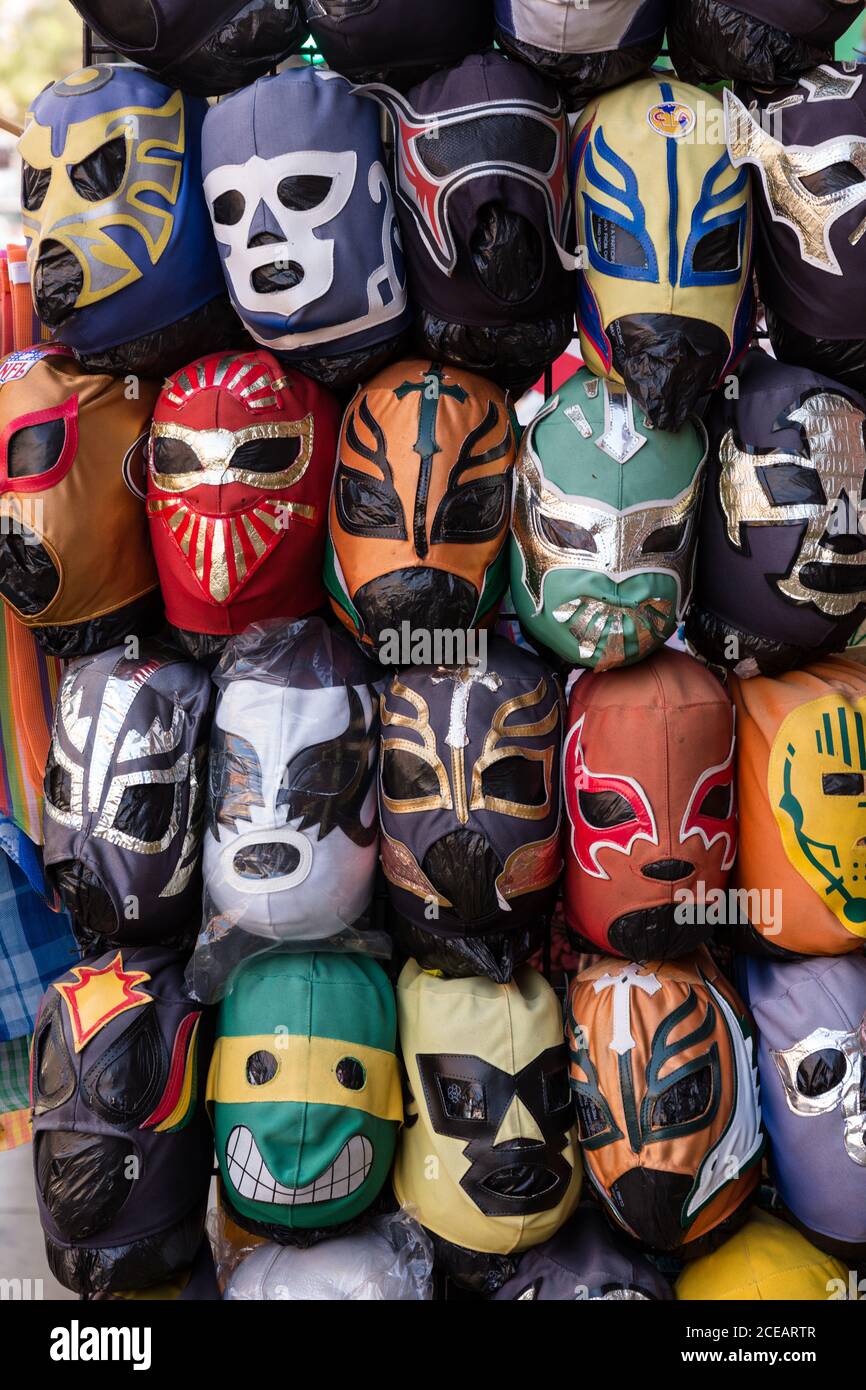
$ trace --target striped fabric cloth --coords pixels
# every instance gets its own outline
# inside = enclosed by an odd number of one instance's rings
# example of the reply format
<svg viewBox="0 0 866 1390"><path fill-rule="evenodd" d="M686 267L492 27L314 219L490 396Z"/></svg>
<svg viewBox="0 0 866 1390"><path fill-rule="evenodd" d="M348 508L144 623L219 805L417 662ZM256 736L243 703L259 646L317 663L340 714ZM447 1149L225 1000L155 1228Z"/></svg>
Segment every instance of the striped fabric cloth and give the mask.
<svg viewBox="0 0 866 1390"><path fill-rule="evenodd" d="M0 1152L12 1149L31 1142L32 1136L32 1125L29 1107L14 1112L0 1113Z"/></svg>
<svg viewBox="0 0 866 1390"><path fill-rule="evenodd" d="M0 1114L29 1107L29 1052L31 1037L27 1035L0 1044Z"/></svg>
<svg viewBox="0 0 866 1390"><path fill-rule="evenodd" d="M42 780L50 742L54 705L63 670L60 661L44 654L29 631L4 607L0 624L0 812L9 817L35 843L41 843Z"/></svg>

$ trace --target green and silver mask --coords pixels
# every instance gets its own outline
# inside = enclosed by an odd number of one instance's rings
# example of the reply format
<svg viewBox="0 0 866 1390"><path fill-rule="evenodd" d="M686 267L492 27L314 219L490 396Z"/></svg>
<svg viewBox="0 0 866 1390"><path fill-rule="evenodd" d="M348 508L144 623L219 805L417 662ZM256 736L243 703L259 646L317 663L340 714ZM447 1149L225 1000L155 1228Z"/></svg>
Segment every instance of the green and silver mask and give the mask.
<svg viewBox="0 0 866 1390"><path fill-rule="evenodd" d="M689 420L678 432L655 431L621 386L597 378L584 367L563 385L526 430L517 464L511 544L511 593L525 636L572 664L599 670L632 664L666 642L675 630L689 596L706 446L702 426Z"/></svg>

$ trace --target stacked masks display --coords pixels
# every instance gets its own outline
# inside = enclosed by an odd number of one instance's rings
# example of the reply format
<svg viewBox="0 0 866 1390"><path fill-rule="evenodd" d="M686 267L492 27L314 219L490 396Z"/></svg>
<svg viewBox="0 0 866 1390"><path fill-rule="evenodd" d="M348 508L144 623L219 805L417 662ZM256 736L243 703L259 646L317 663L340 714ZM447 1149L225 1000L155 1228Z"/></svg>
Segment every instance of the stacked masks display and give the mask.
<svg viewBox="0 0 866 1390"><path fill-rule="evenodd" d="M265 0L209 0L205 13L195 0L124 0L120 7L112 0L71 0L82 17L117 53L192 93L203 96L221 95L254 80L300 48L306 36L298 0L281 0L277 6Z"/></svg>
<svg viewBox="0 0 866 1390"><path fill-rule="evenodd" d="M758 282L773 350L782 359L820 372L866 393L866 271L859 243L866 226L866 68L848 63L826 63L802 75L794 88L777 87L767 93L742 88L743 101L728 90L725 94L727 144L733 164L751 169L754 192Z"/></svg>
<svg viewBox="0 0 866 1390"><path fill-rule="evenodd" d="M860 512L866 467L866 398L804 368L785 365L756 349L748 354L736 378L736 392L716 394L707 413L709 464L697 557L694 596L684 627L687 639L709 661L734 668L739 675L773 674L829 650L840 649L866 615L866 529Z"/></svg>
<svg viewBox="0 0 866 1390"><path fill-rule="evenodd" d="M75 664L68 671L58 693L52 741L45 772L44 859L48 877L71 913L77 937L87 948L103 937L117 944L190 944L199 926L201 895L200 865L212 686L205 671L165 648L149 645L134 659L119 647Z"/></svg>
<svg viewBox="0 0 866 1390"><path fill-rule="evenodd" d="M691 590L694 545L703 478L705 439L700 426L690 420L677 432L654 432L623 388L581 369L565 382L524 433L518 458L511 547L511 597L527 640L564 662L599 670L635 662L663 644L674 632Z"/></svg>
<svg viewBox="0 0 866 1390"><path fill-rule="evenodd" d="M391 358L409 321L403 258L391 190L385 168L377 106L356 93L344 78L305 64L260 80L210 108L204 127L202 168L205 195L230 295L242 323L253 338L325 384L351 386Z"/></svg>
<svg viewBox="0 0 866 1390"><path fill-rule="evenodd" d="M514 1272L514 1256L554 1235L575 1210L580 1196L582 1169L568 1087L567 1054L563 1041L561 1004L550 985L530 966L521 966L507 985L480 978L449 980L422 971L414 961L407 962L396 985L399 1033L410 1097L394 1170L394 1190L400 1203L412 1203L417 1219L432 1233L438 1258L457 1282L476 1291L492 1293ZM438 1181L429 1181L431 1156L437 1161Z"/></svg>
<svg viewBox="0 0 866 1390"><path fill-rule="evenodd" d="M207 1095L212 1110L223 1207L242 1228L284 1244L309 1245L356 1220L374 1202L387 1178L403 1113L396 1045L396 1014L393 990L381 966L365 955L291 953L278 949L243 964L233 976L231 987L221 1005Z"/></svg>
<svg viewBox="0 0 866 1390"><path fill-rule="evenodd" d="M505 50L556 81L565 96L569 110L579 110L590 96L631 79L648 68L661 50L669 0L603 0L603 4L581 5L565 0L496 0L496 38Z"/></svg>
<svg viewBox="0 0 866 1390"><path fill-rule="evenodd" d="M440 0L432 7L419 0L301 0L311 32L328 65L356 82L385 81L402 91L439 67L455 63L468 54L484 50L493 39L492 0Z"/></svg>
<svg viewBox="0 0 866 1390"><path fill-rule="evenodd" d="M674 1297L671 1288L658 1269L615 1233L597 1207L584 1202L560 1232L542 1245L526 1252L520 1259L516 1274L493 1296L496 1301L669 1301Z"/></svg>
<svg viewBox="0 0 866 1390"><path fill-rule="evenodd" d="M262 349L240 353L215 354L185 367L164 387L156 406L149 447L148 509L153 547L166 601L166 616L191 654L199 656L221 650L228 636L266 618L300 618L323 605L325 597L321 579L329 497L339 424L339 406L330 393L291 369L282 369L272 354Z"/></svg>
<svg viewBox="0 0 866 1390"><path fill-rule="evenodd" d="M863 7L863 0L670 0L668 39L671 56L679 76L690 82L713 82L726 77L768 86L794 81L799 74L832 57L834 44L856 20Z"/></svg>
<svg viewBox="0 0 866 1390"><path fill-rule="evenodd" d="M693 956L674 962L634 963L605 958L581 972L571 984L566 1031L570 1050L570 1075L586 1171L614 1224L656 1250L690 1256L711 1249L744 1219L748 1202L757 1187L764 1144L753 1043L745 1008L706 950L701 947Z"/></svg>
<svg viewBox="0 0 866 1390"><path fill-rule="evenodd" d="M382 830L382 862L396 919L392 928L421 965L459 975L483 974L508 981L514 964L537 947L555 903L562 862L560 842L560 752L562 737L562 696L554 675L539 660L500 638L490 642L485 666L408 668L395 676L382 698L379 801Z"/></svg>
<svg viewBox="0 0 866 1390"><path fill-rule="evenodd" d="M763 1112L770 1143L771 1169L779 1195L796 1224L819 1248L857 1263L862 1261L866 1245L866 961L860 954L788 963L742 957L740 980L758 1031L758 1058Z"/></svg>
<svg viewBox="0 0 866 1390"><path fill-rule="evenodd" d="M866 767L866 674L862 662L834 655L778 678L733 679L732 694L737 712L737 791L741 828L740 847L732 882L742 889L751 930L744 933L741 944L760 953L830 956L862 950L866 932L866 855L863 843L863 804Z"/></svg>
<svg viewBox="0 0 866 1390"><path fill-rule="evenodd" d="M48 344L11 354L0 365L0 593L17 620L33 631L45 650L62 657L82 656L109 647L131 634L145 638L162 625L162 604L147 533L143 489L146 438L158 386L142 381L131 395L123 382L83 371L67 348ZM93 526L93 508L98 508L99 525Z"/></svg>
<svg viewBox="0 0 866 1390"><path fill-rule="evenodd" d="M183 957L153 948L123 949L89 958L72 968L46 991L37 1020L31 1059L34 1159L38 1203L50 1268L59 1282L83 1295L149 1287L174 1277L192 1264L202 1238L212 1162L212 1142L202 1095L211 1044L211 1023L183 992Z"/></svg>
<svg viewBox="0 0 866 1390"><path fill-rule="evenodd" d="M523 391L566 348L573 334L574 274L568 170L568 126L557 89L522 64L492 51L475 56L411 89L405 97L382 86L369 88L391 112L394 135L394 178L398 212L406 249L412 296L419 310L414 335L419 350L488 374L507 388Z"/></svg>
<svg viewBox="0 0 866 1390"><path fill-rule="evenodd" d="M681 955L711 935L714 917L703 905L725 890L737 849L737 824L734 795L734 719L730 699L712 673L684 654L666 648L631 668L583 676L572 689L563 757L565 810L568 818L565 881L565 911L569 927L592 946L638 960Z"/></svg>
<svg viewBox="0 0 866 1390"><path fill-rule="evenodd" d="M822 1301L845 1298L850 1274L840 1261L819 1251L792 1227L762 1210L755 1209L749 1220L717 1250L700 1257L686 1265L676 1284L676 1299L687 1301L758 1301L765 1302Z"/></svg>
<svg viewBox="0 0 866 1390"><path fill-rule="evenodd" d="M226 300L218 256L209 227L200 178L200 139L207 103L161 83L138 67L99 65L80 70L44 89L32 104L19 145L22 162L22 214L36 314L90 369L158 376L181 366L216 340L230 345L237 335L237 325Z"/></svg>
<svg viewBox="0 0 866 1390"><path fill-rule="evenodd" d="M656 428L678 429L702 397L720 382L748 346L754 313L750 274L751 200L747 171L734 169L723 143L723 107L714 96L671 78L638 80L588 103L575 130L572 159L576 184L577 240L586 252L579 280L578 309L581 347L585 363L599 375L624 384Z"/></svg>
<svg viewBox="0 0 866 1390"><path fill-rule="evenodd" d="M488 381L452 367L418 359L395 363L358 390L344 418L332 498L325 580L336 615L369 651L389 661L384 645L408 623L409 633L466 630L492 621L508 581L507 539L516 444L514 423L506 396Z"/></svg>
<svg viewBox="0 0 866 1390"><path fill-rule="evenodd" d="M196 992L210 992L227 974L231 963L275 941L319 941L341 934L367 911L372 898L378 848L375 781L381 671L367 664L347 637L314 618L287 626L278 623L251 628L229 646L214 676L219 692L211 744L207 823L204 846L205 926L195 957ZM210 932L210 921L219 922L220 931Z"/></svg>

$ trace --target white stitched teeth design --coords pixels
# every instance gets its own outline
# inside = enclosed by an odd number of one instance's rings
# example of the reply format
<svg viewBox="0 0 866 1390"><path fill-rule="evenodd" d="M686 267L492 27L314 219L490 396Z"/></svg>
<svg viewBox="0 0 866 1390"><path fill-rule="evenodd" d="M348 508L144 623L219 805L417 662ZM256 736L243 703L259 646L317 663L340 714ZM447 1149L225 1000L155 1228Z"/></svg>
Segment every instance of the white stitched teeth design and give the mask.
<svg viewBox="0 0 866 1390"><path fill-rule="evenodd" d="M250 1200L282 1205L295 1205L317 1203L346 1197L358 1189L367 1177L373 1163L373 1145L367 1137L356 1135L348 1140L332 1164L312 1182L302 1187L293 1188L282 1185L271 1175L260 1154L251 1131L246 1126L236 1126L229 1135L226 1150L229 1177L238 1194Z"/></svg>

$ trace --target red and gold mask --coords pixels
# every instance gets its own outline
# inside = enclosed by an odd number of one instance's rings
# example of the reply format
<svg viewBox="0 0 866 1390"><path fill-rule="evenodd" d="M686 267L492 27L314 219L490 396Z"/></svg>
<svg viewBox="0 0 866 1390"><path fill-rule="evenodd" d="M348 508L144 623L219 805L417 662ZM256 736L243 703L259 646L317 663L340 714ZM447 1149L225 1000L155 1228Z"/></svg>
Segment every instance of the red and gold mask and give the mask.
<svg viewBox="0 0 866 1390"><path fill-rule="evenodd" d="M608 956L578 975L570 988L567 1023L571 1083L586 1171L615 1222L635 1238L661 1251L707 1248L706 1235L738 1214L757 1185L763 1141L752 1035L745 1007L703 946L691 956L674 962L626 963Z"/></svg>
<svg viewBox="0 0 866 1390"><path fill-rule="evenodd" d="M328 497L336 449L340 409L329 392L296 372L282 368L269 352L259 348L248 352L213 354L174 374L157 401L149 449L148 504L152 539L170 623L184 631L225 635L239 632L251 623L277 617L299 618L317 609L324 601L321 579Z"/></svg>
<svg viewBox="0 0 866 1390"><path fill-rule="evenodd" d="M566 849L565 905L569 927L601 948L632 959L669 958L691 950L710 934L714 918L704 905L725 888L736 851L737 835L733 788L734 723L732 705L723 687L707 669L683 653L664 648L636 666L583 676L572 690L564 755L565 803L569 822Z"/></svg>

